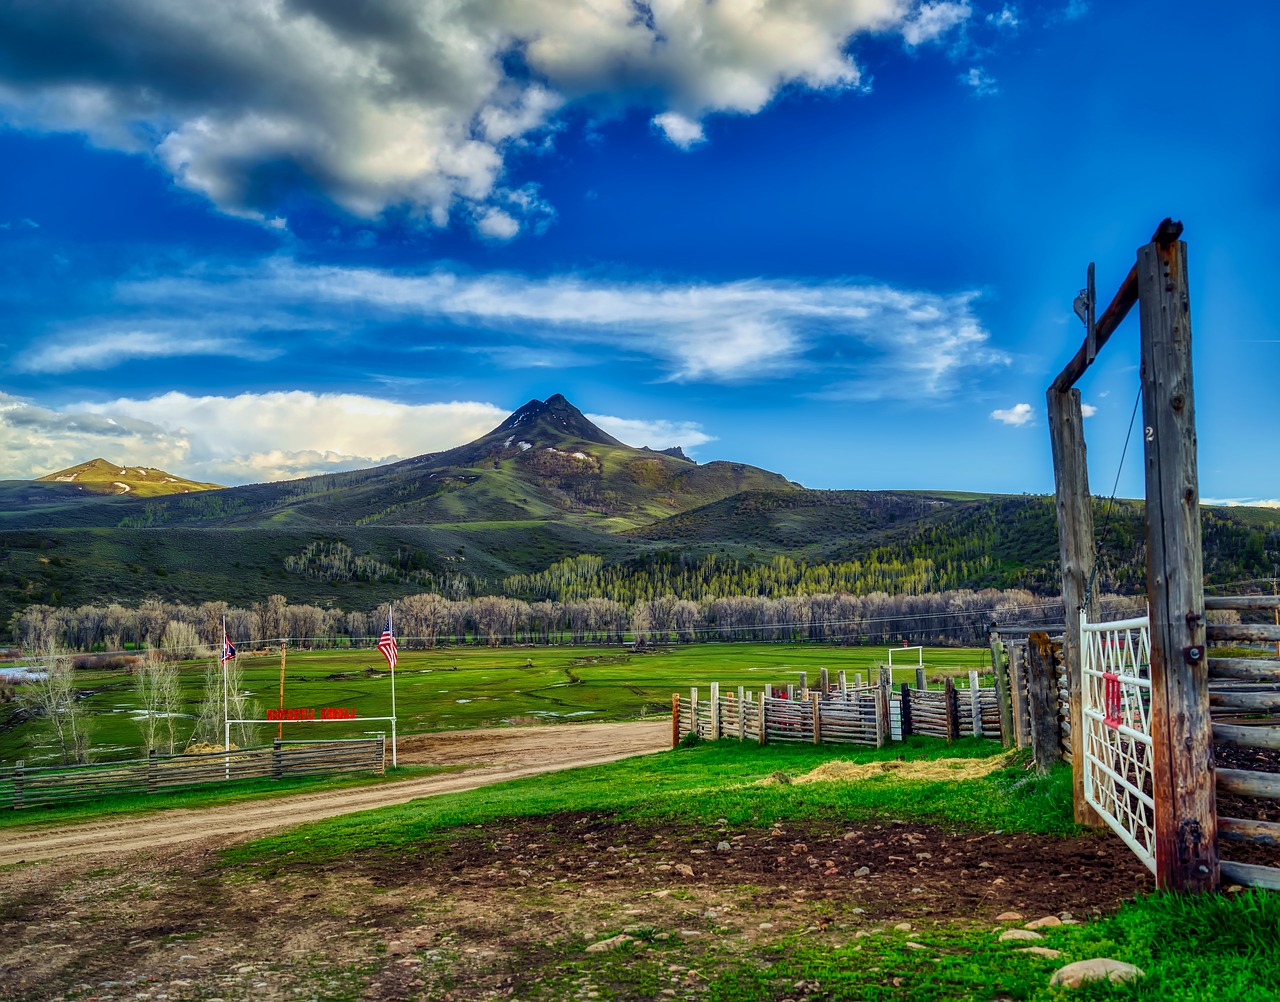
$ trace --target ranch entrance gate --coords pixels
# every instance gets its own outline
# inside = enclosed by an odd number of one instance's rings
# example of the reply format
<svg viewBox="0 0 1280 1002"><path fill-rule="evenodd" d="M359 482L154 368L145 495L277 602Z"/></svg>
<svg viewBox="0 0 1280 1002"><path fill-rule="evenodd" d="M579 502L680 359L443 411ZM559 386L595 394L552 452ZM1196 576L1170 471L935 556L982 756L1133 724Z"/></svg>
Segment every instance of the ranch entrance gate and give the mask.
<svg viewBox="0 0 1280 1002"><path fill-rule="evenodd" d="M1280 705L1280 658L1209 658L1208 642L1280 641L1280 627L1267 624L1210 625L1205 609L1251 610L1280 608L1275 596L1204 596L1186 246L1180 222L1162 221L1101 316L1095 316L1092 267L1076 308L1086 326L1086 341L1047 390L1061 562L1075 813L1078 824L1111 826L1153 871L1161 888L1189 891L1218 890L1222 876L1237 883L1280 888L1280 868L1219 859L1219 838L1275 847L1280 841L1280 817L1270 803L1252 819L1218 816L1217 797L1280 799L1280 772L1215 767L1215 738L1226 756L1238 748L1280 750ZM1139 307L1146 520L1148 617L1122 622L1100 623L1092 501L1088 484L1080 391L1073 387L1134 305Z"/></svg>

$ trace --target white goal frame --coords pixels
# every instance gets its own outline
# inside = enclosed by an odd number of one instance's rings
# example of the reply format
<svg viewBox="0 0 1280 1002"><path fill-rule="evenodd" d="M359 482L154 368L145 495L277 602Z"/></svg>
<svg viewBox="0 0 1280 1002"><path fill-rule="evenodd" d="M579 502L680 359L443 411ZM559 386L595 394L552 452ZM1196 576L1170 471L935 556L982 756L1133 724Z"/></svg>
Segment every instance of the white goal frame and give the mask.
<svg viewBox="0 0 1280 1002"><path fill-rule="evenodd" d="M912 651L918 652L916 661L898 665L898 667L902 667L906 666L924 668L923 654L924 650L923 644L904 647L890 647L888 650L888 663L891 670L894 666L893 655L895 652Z"/></svg>

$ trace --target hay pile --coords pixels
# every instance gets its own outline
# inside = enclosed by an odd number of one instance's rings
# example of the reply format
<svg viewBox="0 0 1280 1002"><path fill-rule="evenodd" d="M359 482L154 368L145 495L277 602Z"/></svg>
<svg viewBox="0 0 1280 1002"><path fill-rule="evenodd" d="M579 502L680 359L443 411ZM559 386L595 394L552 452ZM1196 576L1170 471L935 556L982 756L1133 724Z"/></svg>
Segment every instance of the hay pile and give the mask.
<svg viewBox="0 0 1280 1002"><path fill-rule="evenodd" d="M803 784L816 782L851 781L863 780L889 774L899 778L917 781L950 781L982 778L1007 765L1008 755L998 755L986 758L951 758L911 761L890 760L865 763L837 760L826 763L806 774L793 778L777 773L758 781L757 785L773 785L781 783Z"/></svg>

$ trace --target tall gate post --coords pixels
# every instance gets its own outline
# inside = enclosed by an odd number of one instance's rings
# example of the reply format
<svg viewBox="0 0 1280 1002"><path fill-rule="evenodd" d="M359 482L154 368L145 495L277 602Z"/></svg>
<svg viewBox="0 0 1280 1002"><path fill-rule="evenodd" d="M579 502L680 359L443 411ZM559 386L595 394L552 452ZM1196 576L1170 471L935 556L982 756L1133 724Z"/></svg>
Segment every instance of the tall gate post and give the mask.
<svg viewBox="0 0 1280 1002"><path fill-rule="evenodd" d="M1090 622L1098 621L1100 605L1096 590L1086 598L1087 585L1095 564L1093 510L1089 488L1080 391L1074 388L1059 390L1056 385L1048 389L1047 398L1056 492L1056 504L1065 624L1064 655L1067 663L1072 764L1074 817L1077 824L1102 827L1104 820L1086 800L1084 788L1085 755L1082 692L1080 610L1085 609Z"/></svg>
<svg viewBox="0 0 1280 1002"><path fill-rule="evenodd" d="M1214 891L1219 887L1215 777L1208 692L1196 438L1194 415L1186 244L1178 239L1182 225L1165 221L1153 241L1138 251L1139 300L1145 456L1148 578L1150 617L1153 748L1157 881L1160 888L1183 891Z"/></svg>

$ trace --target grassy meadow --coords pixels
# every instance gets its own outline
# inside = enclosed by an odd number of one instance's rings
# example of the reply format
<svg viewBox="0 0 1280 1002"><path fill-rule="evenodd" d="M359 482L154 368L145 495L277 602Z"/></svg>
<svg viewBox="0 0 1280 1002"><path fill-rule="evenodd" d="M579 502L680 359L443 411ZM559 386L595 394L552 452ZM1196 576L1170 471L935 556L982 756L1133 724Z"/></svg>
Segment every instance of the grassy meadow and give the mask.
<svg viewBox="0 0 1280 1002"><path fill-rule="evenodd" d="M759 690L767 683L797 682L801 670L815 683L821 668L853 674L886 663L888 648L785 644L703 644L640 650L600 647L444 648L428 651L402 651L395 681L399 733L511 724L624 720L669 713L671 693L716 683ZM331 651L290 651L286 664L286 708L353 708L361 718L391 715L391 679L377 650ZM92 716L94 760L134 758L142 751L135 677L123 670L78 670L83 705ZM17 722L14 704L5 704L0 721L0 762L23 760L32 765L55 761L46 726L37 721ZM242 656L243 690L265 710L279 705L279 655ZM990 657L984 649L926 648L924 658L929 677L986 667ZM350 737L390 727L357 721L285 724L286 737ZM187 662L181 667L184 718L178 734L183 741L192 729L208 662ZM894 670L895 682L915 681L914 667ZM262 727L262 738L274 736L275 727Z"/></svg>

